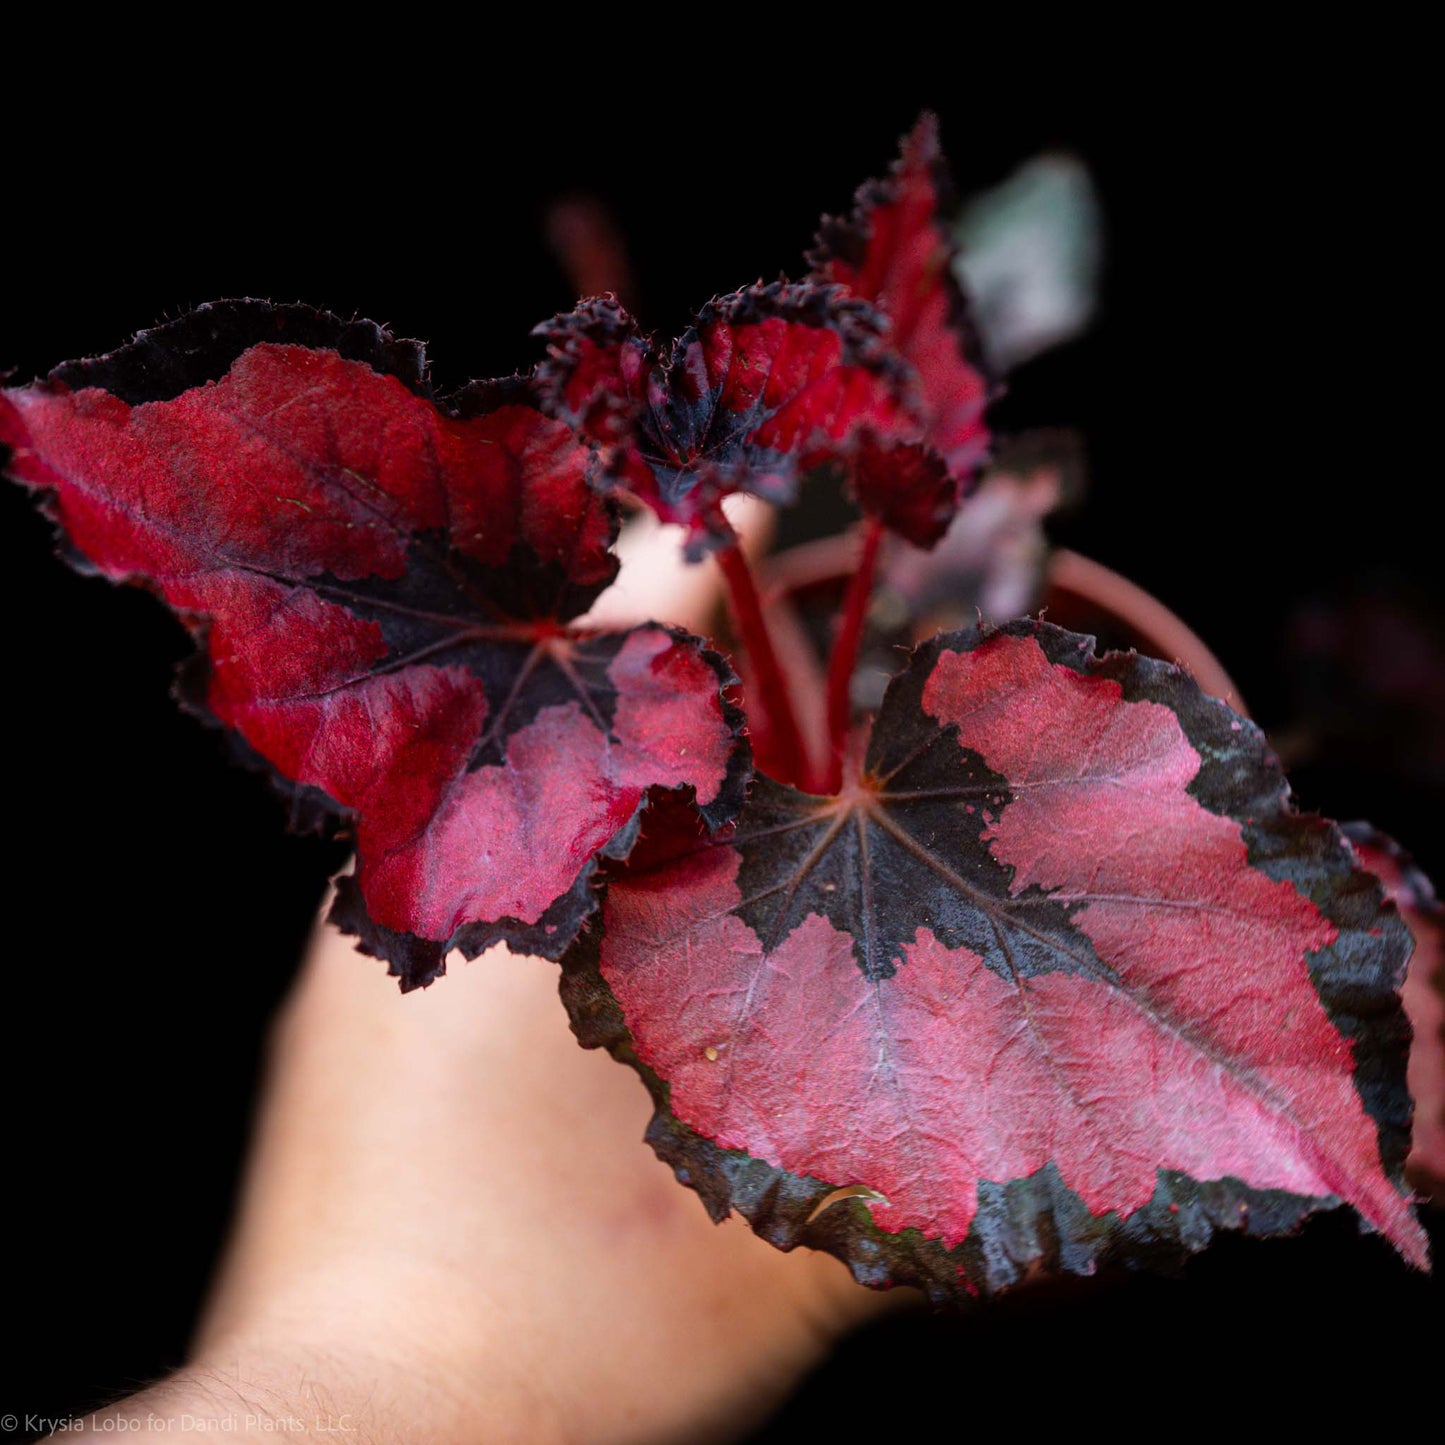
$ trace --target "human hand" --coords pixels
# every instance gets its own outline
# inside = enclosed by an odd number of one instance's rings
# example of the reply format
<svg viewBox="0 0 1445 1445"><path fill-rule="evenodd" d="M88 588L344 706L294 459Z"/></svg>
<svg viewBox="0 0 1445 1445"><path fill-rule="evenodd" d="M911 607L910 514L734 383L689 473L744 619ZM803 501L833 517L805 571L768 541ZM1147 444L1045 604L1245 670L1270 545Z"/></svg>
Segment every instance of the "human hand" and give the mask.
<svg viewBox="0 0 1445 1445"><path fill-rule="evenodd" d="M768 1411L843 1330L882 1307L835 1259L802 1250L784 1256L734 1220L718 1228L640 1140L652 1106L633 1073L575 1045L556 994L556 966L495 949L426 990L399 997L394 982L333 929L322 927L272 1033L269 1075L235 1230L185 1369L85 1424L85 1434L124 1419L130 1432L163 1432L178 1419L225 1421L229 1435L322 1434L359 1441L691 1441L734 1438ZM613 619L650 614L702 628L716 593L707 571L667 566L664 539L652 531L631 543L623 577L608 603Z"/></svg>

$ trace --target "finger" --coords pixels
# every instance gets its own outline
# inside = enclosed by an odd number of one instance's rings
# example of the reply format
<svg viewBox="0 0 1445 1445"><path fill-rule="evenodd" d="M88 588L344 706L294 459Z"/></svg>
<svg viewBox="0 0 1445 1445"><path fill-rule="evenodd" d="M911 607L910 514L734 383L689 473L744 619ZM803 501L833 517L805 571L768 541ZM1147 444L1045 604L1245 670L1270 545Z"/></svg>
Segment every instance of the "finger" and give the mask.
<svg viewBox="0 0 1445 1445"><path fill-rule="evenodd" d="M711 557L693 565L683 558L683 528L659 523L651 512L641 512L628 521L616 547L622 563L618 578L582 621L585 626L630 626L648 620L664 621L694 632L708 634L724 588L721 573ZM744 552L753 557L764 550L773 530L773 510L754 498L740 495L726 499L725 509L740 538Z"/></svg>

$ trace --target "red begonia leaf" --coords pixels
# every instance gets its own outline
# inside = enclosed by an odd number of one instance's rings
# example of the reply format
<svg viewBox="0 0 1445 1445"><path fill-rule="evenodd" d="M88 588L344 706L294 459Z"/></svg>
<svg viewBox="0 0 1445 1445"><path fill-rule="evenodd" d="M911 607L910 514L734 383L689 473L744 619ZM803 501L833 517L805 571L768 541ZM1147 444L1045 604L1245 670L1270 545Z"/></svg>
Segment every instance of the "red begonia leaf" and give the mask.
<svg viewBox="0 0 1445 1445"><path fill-rule="evenodd" d="M1387 835L1366 822L1345 824L1344 829L1362 863L1378 878L1407 923L1415 943L1401 996L1413 1030L1407 1077L1409 1088L1415 1104L1411 1146L1405 1173L1417 1189L1438 1202L1445 1202L1445 911L1431 883L1407 851Z"/></svg>
<svg viewBox="0 0 1445 1445"><path fill-rule="evenodd" d="M997 630L949 633L921 647L887 693L861 761L838 797L812 797L759 778L734 832L706 838L683 804L652 815L636 855L609 875L601 932L582 939L567 961L566 992L580 1038L636 1063L655 1094L652 1144L718 1217L735 1207L774 1243L831 1249L867 1284L916 1283L940 1299L1000 1289L1048 1270L1089 1273L1102 1263L1175 1264L1219 1229L1288 1232L1311 1210L1348 1204L1418 1265L1427 1248L1401 1183L1410 1109L1403 1081L1407 1032L1397 993L1409 947L1407 932L1332 823L1297 814L1263 737L1174 667L1126 654L1094 658L1089 639L1029 620Z"/></svg>
<svg viewBox="0 0 1445 1445"><path fill-rule="evenodd" d="M990 443L983 412L992 390L978 339L954 271L956 250L947 222L952 192L933 117L925 115L903 142L901 155L886 180L867 182L857 193L855 210L849 218L825 218L809 260L816 280L837 285L878 308L888 320L887 345L913 369L922 430L901 437L935 453L936 466L928 472L915 468L880 486L877 475L854 484L861 507L917 546L930 546L941 538L961 499L975 483Z"/></svg>
<svg viewBox="0 0 1445 1445"><path fill-rule="evenodd" d="M735 492L748 492L780 504L792 500L801 474L829 462L850 470L863 437L875 438L868 454L869 489L887 488L889 477L936 473L893 439L915 440L919 427L900 397L902 371L879 342L877 314L829 285L776 283L753 286L707 303L693 326L665 352L610 298L592 300L538 328L549 349L538 376L551 409L602 450L601 486L634 494L665 520L686 527L688 555L695 558L731 539L720 502Z"/></svg>
<svg viewBox="0 0 1445 1445"><path fill-rule="evenodd" d="M541 414L526 380L474 385L440 405L429 393L422 351L366 323L345 323L305 308L222 302L146 334L117 354L61 368L48 382L0 396L0 435L15 479L42 492L76 565L156 592L181 617L203 648L182 679L183 700L238 735L248 755L269 765L308 812L331 811L355 826L357 871L341 883L334 916L411 987L436 977L451 946L473 955L498 940L556 957L596 905L590 881L599 851L625 852L649 786L688 784L715 823L737 811L747 764L737 716L720 694L731 672L696 639L654 624L612 634L567 628L615 576L610 505L588 483L589 454L565 425Z"/></svg>

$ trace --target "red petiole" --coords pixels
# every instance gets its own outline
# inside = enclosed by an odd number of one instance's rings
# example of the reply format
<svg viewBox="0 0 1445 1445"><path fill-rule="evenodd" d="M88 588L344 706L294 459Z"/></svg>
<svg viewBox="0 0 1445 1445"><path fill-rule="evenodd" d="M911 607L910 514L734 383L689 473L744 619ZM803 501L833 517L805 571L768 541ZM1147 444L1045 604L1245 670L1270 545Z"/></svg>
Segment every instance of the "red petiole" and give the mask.
<svg viewBox="0 0 1445 1445"><path fill-rule="evenodd" d="M829 739L828 763L820 791L830 794L837 792L841 784L842 763L851 719L850 685L857 662L884 528L877 519L869 519L864 523L861 553L848 585L830 658L827 688L827 712Z"/></svg>
<svg viewBox="0 0 1445 1445"><path fill-rule="evenodd" d="M757 701L769 722L776 752L770 762L780 781L806 787L809 781L809 759L788 689L764 618L761 601L750 566L735 540L715 554L727 584L732 613L751 669L757 693Z"/></svg>
<svg viewBox="0 0 1445 1445"><path fill-rule="evenodd" d="M882 523L871 519L864 523L860 552L841 609L829 665L827 683L827 762L820 768L814 765L799 725L797 712L766 621L754 575L736 541L716 554L728 586L732 613L751 669L757 694L755 703L769 719L774 754L767 760L770 771L781 780L813 792L828 794L838 791L851 718L850 683L857 664L883 533Z"/></svg>

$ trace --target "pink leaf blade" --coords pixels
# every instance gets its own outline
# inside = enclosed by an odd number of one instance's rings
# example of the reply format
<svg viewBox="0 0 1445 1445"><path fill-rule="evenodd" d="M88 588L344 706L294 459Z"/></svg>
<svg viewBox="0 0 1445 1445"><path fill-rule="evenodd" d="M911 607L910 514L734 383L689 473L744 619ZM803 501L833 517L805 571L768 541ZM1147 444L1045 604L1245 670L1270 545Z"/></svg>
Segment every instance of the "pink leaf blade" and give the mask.
<svg viewBox="0 0 1445 1445"><path fill-rule="evenodd" d="M156 592L190 629L204 651L184 673L183 700L230 731L308 810L318 804L354 826L359 855L345 918L411 987L431 981L451 946L473 954L501 939L555 958L596 907L589 883L600 850L621 851L652 786L691 786L707 815L721 822L740 805L748 765L739 715L723 696L732 672L697 639L653 625L611 634L569 628L615 576L615 513L589 481L594 459L566 425L542 414L525 379L473 385L443 406L429 396L419 350L304 309L226 302L144 335L128 351L64 368L51 383L4 393L0 427L13 476L36 491L85 568ZM365 360L292 339L298 330L306 341L371 342ZM168 395L140 400L152 375L162 376ZM183 376L198 355L213 374ZM116 386L73 389L67 378ZM375 369L396 356L404 374Z"/></svg>
<svg viewBox="0 0 1445 1445"><path fill-rule="evenodd" d="M776 1242L834 1248L867 1282L916 1282L943 1296L1002 1287L1040 1271L1178 1259L1224 1227L1288 1233L1311 1211L1347 1203L1418 1266L1426 1248L1400 1177L1407 1115L1398 986L1407 941L1332 825L1296 814L1260 735L1173 669L1135 657L1092 658L1086 639L1026 622L996 632L953 634L921 649L887 694L861 775L835 799L812 798L760 779L734 832L708 839L680 812L609 878L603 937L578 952L567 988L583 1035L639 1065L659 1104L651 1137L717 1211L738 1207ZM857 1185L887 1200L840 1204L808 1220L830 1190Z"/></svg>
<svg viewBox="0 0 1445 1445"><path fill-rule="evenodd" d="M887 178L860 187L854 211L848 218L825 218L809 260L814 278L875 305L889 322L888 344L912 369L920 428L901 436L885 433L886 439L921 444L936 453L953 485L942 510L926 502L937 483L902 474L887 492L877 487L859 490L859 503L915 545L927 547L939 541L960 501L974 487L991 443L983 412L994 390L968 306L955 275L956 248L947 223L953 193L933 117L925 114L902 143L900 156ZM900 493L886 510L881 503L891 493Z"/></svg>
<svg viewBox="0 0 1445 1445"><path fill-rule="evenodd" d="M729 496L743 491L775 503L792 502L802 474L827 464L849 471L858 442L867 434L916 430L901 396L901 367L879 341L879 321L871 308L828 285L781 283L755 285L707 303L689 329L664 353L611 300L591 301L539 328L549 352L539 374L549 410L574 426L600 450L599 486L636 495L666 521L686 528L690 557L727 544L731 534L720 504ZM872 468L877 475L887 470L881 453ZM911 458L895 469L916 467Z"/></svg>

